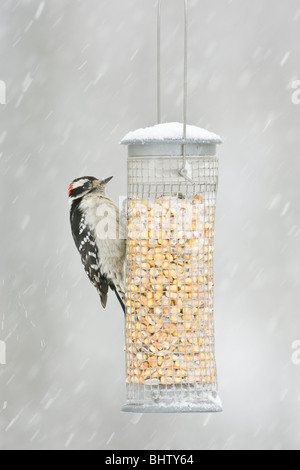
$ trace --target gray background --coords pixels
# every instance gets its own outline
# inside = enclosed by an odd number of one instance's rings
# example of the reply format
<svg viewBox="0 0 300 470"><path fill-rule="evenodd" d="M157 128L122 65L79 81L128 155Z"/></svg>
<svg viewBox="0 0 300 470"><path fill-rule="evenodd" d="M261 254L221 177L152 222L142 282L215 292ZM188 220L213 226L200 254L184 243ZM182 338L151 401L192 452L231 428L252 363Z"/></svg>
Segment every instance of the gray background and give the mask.
<svg viewBox="0 0 300 470"><path fill-rule="evenodd" d="M299 308L299 183L300 107L292 103L292 82L300 78L300 8L298 0L277 1L271 0L189 0L189 122L221 134L225 143L220 150L220 185L218 201L216 249L216 330L219 383L225 413L218 415L141 415L120 414L120 407L125 402L123 338L123 319L116 299L111 295L107 311L102 311L96 292L85 275L71 238L68 217L67 186L73 178L86 174L102 177L116 175L110 186L110 196L126 195L126 150L118 143L128 131L154 124L156 119L156 0L20 0L2 0L0 7L0 78L7 84L7 105L0 105L1 245L1 286L0 339L7 343L7 366L0 366L0 449L300 449L300 367L291 362L293 340L300 339ZM182 120L182 0L165 0L163 7L163 121Z"/></svg>

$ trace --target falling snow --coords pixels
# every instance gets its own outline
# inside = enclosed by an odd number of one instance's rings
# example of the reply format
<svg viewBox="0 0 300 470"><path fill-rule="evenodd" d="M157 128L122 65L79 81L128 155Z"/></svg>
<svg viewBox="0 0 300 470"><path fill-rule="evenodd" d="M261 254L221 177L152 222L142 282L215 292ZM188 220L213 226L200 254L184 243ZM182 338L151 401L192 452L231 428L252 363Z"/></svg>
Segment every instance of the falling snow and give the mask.
<svg viewBox="0 0 300 470"><path fill-rule="evenodd" d="M156 1L129 0L125 2L68 0L1 1L0 8L1 61L0 80L6 83L6 105L0 105L1 244L0 309L0 344L5 345L6 364L0 364L0 449L153 449L174 451L178 449L300 449L300 366L292 363L293 344L300 340L299 297L300 222L299 215L300 187L299 131L300 107L291 96L297 90L291 86L300 80L299 57L299 0L256 2L252 0L205 2L189 0L188 115L190 137L198 138L193 129L211 129L222 137L216 231L215 278L215 297L216 337L220 395L224 406L223 415L133 415L119 413L125 399L124 323L113 295L105 312L83 272L73 242L69 225L67 189L72 179L86 174L101 177L115 176L107 191L117 201L126 194L126 147L118 145L122 137L135 129L150 129L156 124ZM178 2L165 2L162 36L162 122L183 122L182 4ZM170 129L170 138L181 139L182 125ZM143 130L138 138L155 138Z"/></svg>
<svg viewBox="0 0 300 470"><path fill-rule="evenodd" d="M285 65L289 58L291 53L290 51L287 51L283 58L282 59L280 63L280 66L283 67Z"/></svg>
<svg viewBox="0 0 300 470"><path fill-rule="evenodd" d="M44 9L45 5L45 1L41 1L39 5L37 10L35 14L35 18L37 21L40 17Z"/></svg>
<svg viewBox="0 0 300 470"><path fill-rule="evenodd" d="M289 210L291 203L292 202L287 202L284 207L280 215L282 217L284 217L287 213Z"/></svg>

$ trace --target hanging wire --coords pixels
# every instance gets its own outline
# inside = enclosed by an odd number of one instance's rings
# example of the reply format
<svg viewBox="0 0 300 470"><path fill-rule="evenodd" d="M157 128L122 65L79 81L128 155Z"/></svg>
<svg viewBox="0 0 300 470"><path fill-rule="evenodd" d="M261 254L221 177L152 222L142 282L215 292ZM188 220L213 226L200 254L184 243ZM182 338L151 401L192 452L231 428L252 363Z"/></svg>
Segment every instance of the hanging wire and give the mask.
<svg viewBox="0 0 300 470"><path fill-rule="evenodd" d="M161 0L158 0L158 9L157 30L157 119L159 125L161 122Z"/></svg>
<svg viewBox="0 0 300 470"><path fill-rule="evenodd" d="M187 78L188 66L187 62L188 50L188 11L187 0L184 0L184 102L183 121L184 123L183 138L186 139L187 119L187 93L188 83ZM161 123L161 8L162 0L158 0L158 7L157 30L157 119L158 123Z"/></svg>
<svg viewBox="0 0 300 470"><path fill-rule="evenodd" d="M183 115L183 146L182 150L183 162L181 170L179 172L181 176L182 176L192 183L194 182L187 176L186 161L186 150L187 128L187 106L188 84L188 9L187 0L184 0L184 82ZM157 30L157 120L160 125L161 122L161 8L162 0L158 0L158 7Z"/></svg>
<svg viewBox="0 0 300 470"><path fill-rule="evenodd" d="M185 143L187 136L187 105L188 83L187 77L188 67L188 15L187 0L184 0L184 105L183 128L184 126L183 134L183 138ZM186 145L184 142L183 146L183 166L181 172L182 176L183 174L186 178Z"/></svg>

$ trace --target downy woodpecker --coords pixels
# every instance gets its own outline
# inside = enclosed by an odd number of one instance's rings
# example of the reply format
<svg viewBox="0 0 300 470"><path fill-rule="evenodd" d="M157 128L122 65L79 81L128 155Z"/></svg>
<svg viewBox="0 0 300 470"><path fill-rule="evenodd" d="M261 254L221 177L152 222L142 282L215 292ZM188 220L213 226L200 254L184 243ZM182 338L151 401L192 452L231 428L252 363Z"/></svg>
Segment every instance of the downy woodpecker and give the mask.
<svg viewBox="0 0 300 470"><path fill-rule="evenodd" d="M73 181L69 187L70 218L72 234L86 272L90 280L99 293L102 306L106 307L109 288L115 292L125 314L124 266L126 253L126 241L124 225L121 220L118 207L106 194L106 185L113 177L102 180L91 177L81 177Z"/></svg>

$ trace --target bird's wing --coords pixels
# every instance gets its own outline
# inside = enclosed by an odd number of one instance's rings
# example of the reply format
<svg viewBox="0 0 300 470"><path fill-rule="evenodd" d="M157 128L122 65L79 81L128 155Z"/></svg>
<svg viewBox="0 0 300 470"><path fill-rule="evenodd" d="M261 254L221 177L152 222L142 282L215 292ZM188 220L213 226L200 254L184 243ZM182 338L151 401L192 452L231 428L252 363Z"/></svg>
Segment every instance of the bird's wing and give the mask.
<svg viewBox="0 0 300 470"><path fill-rule="evenodd" d="M84 268L92 284L96 287L100 297L103 308L105 308L107 303L107 296L109 288L109 283L106 278L101 272L99 268L99 256L94 234L92 233L87 226L84 215L83 215L80 210L76 209L71 213L71 222L73 229L74 240L80 254Z"/></svg>

